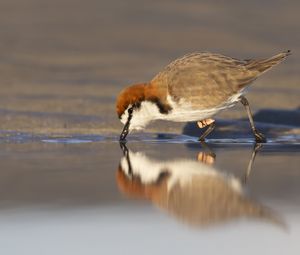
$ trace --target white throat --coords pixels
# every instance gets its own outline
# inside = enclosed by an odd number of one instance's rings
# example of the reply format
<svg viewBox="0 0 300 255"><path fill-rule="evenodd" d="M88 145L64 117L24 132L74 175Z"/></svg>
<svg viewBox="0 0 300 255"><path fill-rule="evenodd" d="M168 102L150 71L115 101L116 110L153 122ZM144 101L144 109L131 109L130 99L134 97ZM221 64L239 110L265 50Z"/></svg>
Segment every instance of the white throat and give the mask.
<svg viewBox="0 0 300 255"><path fill-rule="evenodd" d="M130 122L130 131L135 129L136 130L140 130L145 128L147 124L152 121L157 119L161 119L163 114L160 113L159 109L155 103L148 101L142 101L140 107L135 109L134 109L132 114L132 118ZM128 117L128 110L126 110L122 116L121 121L124 125L127 121ZM127 107L129 108L132 106L130 105Z"/></svg>

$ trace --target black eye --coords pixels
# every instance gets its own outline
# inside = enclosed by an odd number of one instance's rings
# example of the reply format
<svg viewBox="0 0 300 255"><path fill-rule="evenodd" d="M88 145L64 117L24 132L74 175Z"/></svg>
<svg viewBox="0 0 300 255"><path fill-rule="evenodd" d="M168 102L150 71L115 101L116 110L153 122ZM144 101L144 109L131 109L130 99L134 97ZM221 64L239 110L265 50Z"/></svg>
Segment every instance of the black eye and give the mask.
<svg viewBox="0 0 300 255"><path fill-rule="evenodd" d="M132 114L133 110L133 107L132 107L128 109L128 113L131 114Z"/></svg>

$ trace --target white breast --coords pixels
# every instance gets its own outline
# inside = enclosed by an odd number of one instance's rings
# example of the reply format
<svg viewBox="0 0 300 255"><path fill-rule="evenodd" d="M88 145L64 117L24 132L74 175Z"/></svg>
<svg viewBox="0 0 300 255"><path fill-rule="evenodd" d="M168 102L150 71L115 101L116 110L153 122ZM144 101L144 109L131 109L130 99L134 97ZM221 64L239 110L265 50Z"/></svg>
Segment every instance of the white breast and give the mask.
<svg viewBox="0 0 300 255"><path fill-rule="evenodd" d="M240 91L240 92L231 97L224 103L220 105L213 108L202 110L193 109L192 105L190 103L183 101L185 100L181 100L177 104L169 95L167 98L169 104L171 105L172 109L167 115L162 116L162 119L172 121L178 122L197 121L209 118L213 116L219 112L225 109L227 109L233 106L238 102L240 97L243 93L243 91Z"/></svg>
<svg viewBox="0 0 300 255"><path fill-rule="evenodd" d="M167 100L168 104L172 107L172 110L166 114L160 113L159 109L155 103L148 101L142 101L140 108L134 111L130 124L130 131L135 130L133 129L139 130L144 129L151 121L156 120L164 120L178 122L199 121L205 119L210 118L222 110L229 108L235 105L239 101L239 97L244 93L241 90L240 92L231 97L224 103L220 105L213 108L203 110L194 109L190 103L181 100L177 103L169 96L167 96ZM124 125L128 118L128 108L121 117L121 121ZM127 107L130 108L131 104Z"/></svg>
<svg viewBox="0 0 300 255"><path fill-rule="evenodd" d="M136 153L129 151L129 155L131 166L131 170L133 175L138 176L143 184L150 184L154 183L158 180L160 175L163 171L167 171L170 175L167 184L168 190L171 190L173 186L177 183L183 186L187 184L191 181L194 176L200 176L204 177L208 176L221 178L229 184L235 191L241 192L241 188L239 180L230 175L225 175L214 168L208 165L195 161L187 159L179 159L171 161L159 161L153 160L149 158L144 154L140 152L136 152ZM129 167L127 159L124 156L121 160L121 166L125 174L129 176Z"/></svg>

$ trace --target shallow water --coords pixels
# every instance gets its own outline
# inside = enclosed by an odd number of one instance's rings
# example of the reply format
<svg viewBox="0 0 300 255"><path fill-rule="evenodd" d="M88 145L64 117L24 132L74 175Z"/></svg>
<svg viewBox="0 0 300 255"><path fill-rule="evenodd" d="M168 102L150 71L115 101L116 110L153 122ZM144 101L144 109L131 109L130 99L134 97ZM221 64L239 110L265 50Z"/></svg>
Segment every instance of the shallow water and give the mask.
<svg viewBox="0 0 300 255"><path fill-rule="evenodd" d="M120 147L115 136L34 136L18 133L6 133L7 140L1 140L0 149L1 170L0 175L0 249L2 254L72 254L116 254L129 252L133 254L171 254L195 253L251 254L255 253L278 254L299 254L300 248L298 240L300 232L300 175L299 171L300 159L300 149L299 140L270 142L257 149L256 157L251 164L254 146L250 140L209 140L207 144L200 144L192 137L160 134L158 135L132 136L126 147Z"/></svg>

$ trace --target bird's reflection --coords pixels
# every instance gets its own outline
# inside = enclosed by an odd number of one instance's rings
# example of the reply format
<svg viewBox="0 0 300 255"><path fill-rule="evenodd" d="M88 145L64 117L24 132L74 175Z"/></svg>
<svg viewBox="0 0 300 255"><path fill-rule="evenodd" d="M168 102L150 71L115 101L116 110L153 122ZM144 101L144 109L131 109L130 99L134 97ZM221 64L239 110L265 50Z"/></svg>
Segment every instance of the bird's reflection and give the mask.
<svg viewBox="0 0 300 255"><path fill-rule="evenodd" d="M212 166L215 155L211 151L199 153L198 160L182 159L176 159L169 161L159 161L150 158L142 152L134 152L130 150L123 144L120 145L123 153L117 173L117 184L121 192L131 197L147 199L160 208L164 210L177 219L189 225L203 227L226 222L232 220L242 218L251 218L264 220L276 224L282 225L282 221L273 213L265 207L247 197L244 191L243 184L249 176L255 156L259 147L255 147L246 171L245 176L242 180L228 173L220 171Z"/></svg>

